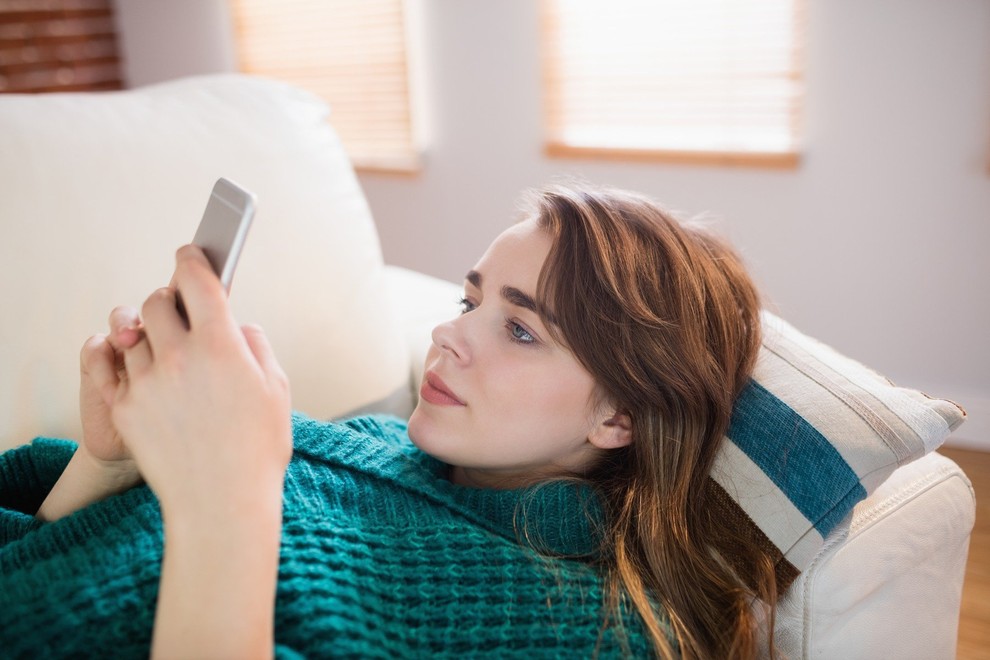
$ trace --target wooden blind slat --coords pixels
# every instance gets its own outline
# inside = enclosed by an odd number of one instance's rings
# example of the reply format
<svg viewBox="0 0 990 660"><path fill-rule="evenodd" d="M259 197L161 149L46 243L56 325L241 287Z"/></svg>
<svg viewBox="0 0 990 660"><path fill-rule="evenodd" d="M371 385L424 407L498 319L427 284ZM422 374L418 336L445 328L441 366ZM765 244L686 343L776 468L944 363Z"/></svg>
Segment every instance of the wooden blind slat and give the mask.
<svg viewBox="0 0 990 660"><path fill-rule="evenodd" d="M111 0L5 0L0 5L0 92L38 92L119 89L122 84Z"/></svg>
<svg viewBox="0 0 990 660"><path fill-rule="evenodd" d="M410 107L403 0L230 0L236 26L239 59L242 70L287 81L309 90L327 100L332 110L332 122L351 158L359 166L405 168L416 161L417 153Z"/></svg>
<svg viewBox="0 0 990 660"><path fill-rule="evenodd" d="M58 0L54 2L50 0L3 0L0 4L0 18L6 14L36 12L41 10L48 11L67 12L96 10L101 11L109 11L110 0Z"/></svg>

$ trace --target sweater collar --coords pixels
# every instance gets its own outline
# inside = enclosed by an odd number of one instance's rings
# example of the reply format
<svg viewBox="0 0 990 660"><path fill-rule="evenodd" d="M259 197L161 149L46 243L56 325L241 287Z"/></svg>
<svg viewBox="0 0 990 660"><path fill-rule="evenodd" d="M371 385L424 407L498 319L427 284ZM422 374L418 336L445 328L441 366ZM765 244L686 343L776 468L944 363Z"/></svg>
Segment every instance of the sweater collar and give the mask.
<svg viewBox="0 0 990 660"><path fill-rule="evenodd" d="M460 486L448 481L449 466L418 449L408 438L404 422L395 418L380 416L355 417L341 424L318 422L296 413L294 417L295 448L298 452L385 480L444 505L495 533L545 554L591 559L597 557L601 536L602 509L593 489L585 483L562 480L550 481L526 488L500 490Z"/></svg>
<svg viewBox="0 0 990 660"><path fill-rule="evenodd" d="M461 486L448 481L449 467L412 446L411 453L425 464L434 463L430 470L434 476L433 487L452 501L471 511L492 524L493 528L505 536L545 554L590 558L596 555L601 536L600 526L602 518L600 504L591 487L586 484L569 480L554 480L523 488L502 490Z"/></svg>

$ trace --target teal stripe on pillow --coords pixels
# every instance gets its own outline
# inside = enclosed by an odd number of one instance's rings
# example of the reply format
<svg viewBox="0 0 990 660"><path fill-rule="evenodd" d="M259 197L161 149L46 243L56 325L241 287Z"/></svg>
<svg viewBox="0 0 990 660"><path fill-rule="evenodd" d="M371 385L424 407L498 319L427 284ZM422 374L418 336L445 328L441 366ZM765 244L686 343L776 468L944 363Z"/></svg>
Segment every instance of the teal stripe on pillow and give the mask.
<svg viewBox="0 0 990 660"><path fill-rule="evenodd" d="M812 523L823 538L847 515L853 504L866 496L858 476L829 441L815 428L786 404L756 381L749 381L736 402L727 435L771 480Z"/></svg>

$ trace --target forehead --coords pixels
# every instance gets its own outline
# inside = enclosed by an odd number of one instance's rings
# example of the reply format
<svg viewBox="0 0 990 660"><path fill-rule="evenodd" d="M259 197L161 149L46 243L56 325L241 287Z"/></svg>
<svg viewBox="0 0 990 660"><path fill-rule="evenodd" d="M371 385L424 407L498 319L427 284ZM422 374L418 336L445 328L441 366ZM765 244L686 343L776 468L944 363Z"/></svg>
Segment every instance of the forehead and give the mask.
<svg viewBox="0 0 990 660"><path fill-rule="evenodd" d="M498 280L498 284L511 284L531 293L535 291L541 269L551 248L551 240L548 234L537 226L534 221L529 220L515 224L496 238L474 268L486 279L492 278Z"/></svg>

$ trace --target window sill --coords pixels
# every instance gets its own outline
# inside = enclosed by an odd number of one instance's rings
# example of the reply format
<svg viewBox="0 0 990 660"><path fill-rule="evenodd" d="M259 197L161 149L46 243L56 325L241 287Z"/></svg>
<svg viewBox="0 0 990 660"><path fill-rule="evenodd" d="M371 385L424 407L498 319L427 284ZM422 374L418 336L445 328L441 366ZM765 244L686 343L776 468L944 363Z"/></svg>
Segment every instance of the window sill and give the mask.
<svg viewBox="0 0 990 660"><path fill-rule="evenodd" d="M422 157L418 154L405 157L352 157L353 168L359 173L388 174L411 176L417 176L422 170Z"/></svg>
<svg viewBox="0 0 990 660"><path fill-rule="evenodd" d="M797 152L726 152L652 149L639 149L578 146L557 142L547 142L544 146L545 155L552 158L576 158L681 164L790 170L798 169L801 162L801 154Z"/></svg>

